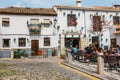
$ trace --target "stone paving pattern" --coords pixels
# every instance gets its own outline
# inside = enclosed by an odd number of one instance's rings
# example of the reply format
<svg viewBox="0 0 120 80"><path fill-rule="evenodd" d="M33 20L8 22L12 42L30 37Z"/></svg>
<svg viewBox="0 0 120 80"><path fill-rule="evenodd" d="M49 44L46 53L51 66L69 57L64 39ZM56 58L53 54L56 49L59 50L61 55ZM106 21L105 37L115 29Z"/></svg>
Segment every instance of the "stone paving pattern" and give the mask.
<svg viewBox="0 0 120 80"><path fill-rule="evenodd" d="M76 69L82 71L86 73L97 77L103 80L120 80L120 72L116 71L117 70L112 70L112 71L107 68L104 68L104 75L99 75L97 72L97 64L90 64L77 61L73 60L75 61L73 61L70 63L69 63L65 61L63 61L63 64L67 65Z"/></svg>
<svg viewBox="0 0 120 80"><path fill-rule="evenodd" d="M4 66L7 67L7 70L12 70L17 72L12 75L8 75L0 76L0 80L90 80L90 79L84 76L70 70L63 67L57 63L60 59L57 57L58 58L54 57L50 57L52 58L36 58L30 59L26 58L20 59L14 59L10 60L6 59L0 59L0 64L10 65L8 66ZM5 68L4 67L0 67L0 68ZM1 73L2 71L2 69L0 71Z"/></svg>

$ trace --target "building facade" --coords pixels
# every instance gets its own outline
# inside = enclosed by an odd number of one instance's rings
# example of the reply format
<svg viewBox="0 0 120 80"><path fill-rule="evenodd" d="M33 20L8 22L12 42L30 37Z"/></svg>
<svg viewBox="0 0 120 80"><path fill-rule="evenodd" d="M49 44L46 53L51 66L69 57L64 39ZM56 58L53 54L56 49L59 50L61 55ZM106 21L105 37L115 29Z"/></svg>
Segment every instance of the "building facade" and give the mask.
<svg viewBox="0 0 120 80"><path fill-rule="evenodd" d="M90 44L93 44L97 46L95 47L101 47L105 50L109 49L110 46L115 46L120 43L119 41L119 37L120 11L119 7L117 5L117 8L113 7L102 7L104 6L98 7L100 6L92 7L82 7L81 4L81 0L76 0L77 5L75 6L60 6L56 5L51 8L29 8L15 7L1 8L0 11L0 57L11 57L11 52L17 50L20 52L23 52L19 50L24 50L26 54L30 56L33 55L37 55L38 50L42 50L46 48L49 53L48 49L56 49L57 51L61 50L56 54L60 57L60 54L64 54L66 48L74 47L78 44L79 49L83 49Z"/></svg>

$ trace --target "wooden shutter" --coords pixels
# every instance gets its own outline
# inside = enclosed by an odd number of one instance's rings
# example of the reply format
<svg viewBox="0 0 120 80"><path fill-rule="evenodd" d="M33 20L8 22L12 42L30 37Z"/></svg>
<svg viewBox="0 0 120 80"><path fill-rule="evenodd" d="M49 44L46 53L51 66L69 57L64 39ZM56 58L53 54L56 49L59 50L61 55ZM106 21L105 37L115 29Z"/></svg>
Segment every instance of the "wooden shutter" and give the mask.
<svg viewBox="0 0 120 80"><path fill-rule="evenodd" d="M101 17L99 16L93 16L93 31L101 31L102 28L101 23Z"/></svg>

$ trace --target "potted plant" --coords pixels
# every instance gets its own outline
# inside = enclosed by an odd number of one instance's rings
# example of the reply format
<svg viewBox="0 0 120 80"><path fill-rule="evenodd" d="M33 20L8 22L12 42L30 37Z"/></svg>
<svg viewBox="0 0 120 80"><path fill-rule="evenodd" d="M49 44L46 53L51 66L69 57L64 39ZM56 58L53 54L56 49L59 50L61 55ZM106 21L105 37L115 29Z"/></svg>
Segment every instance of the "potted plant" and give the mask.
<svg viewBox="0 0 120 80"><path fill-rule="evenodd" d="M55 56L56 54L56 52L55 47L52 51L52 56Z"/></svg>
<svg viewBox="0 0 120 80"><path fill-rule="evenodd" d="M61 59L65 59L65 53L63 51L60 56Z"/></svg>

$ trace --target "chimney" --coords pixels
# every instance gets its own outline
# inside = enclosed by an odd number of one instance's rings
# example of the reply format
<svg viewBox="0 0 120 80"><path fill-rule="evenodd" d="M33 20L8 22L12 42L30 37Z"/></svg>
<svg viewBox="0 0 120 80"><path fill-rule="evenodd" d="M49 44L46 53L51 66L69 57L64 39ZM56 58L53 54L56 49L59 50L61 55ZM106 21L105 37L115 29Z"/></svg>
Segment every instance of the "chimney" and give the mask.
<svg viewBox="0 0 120 80"><path fill-rule="evenodd" d="M81 0L78 0L76 1L77 7L81 7Z"/></svg>

